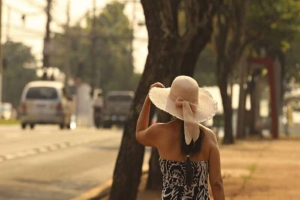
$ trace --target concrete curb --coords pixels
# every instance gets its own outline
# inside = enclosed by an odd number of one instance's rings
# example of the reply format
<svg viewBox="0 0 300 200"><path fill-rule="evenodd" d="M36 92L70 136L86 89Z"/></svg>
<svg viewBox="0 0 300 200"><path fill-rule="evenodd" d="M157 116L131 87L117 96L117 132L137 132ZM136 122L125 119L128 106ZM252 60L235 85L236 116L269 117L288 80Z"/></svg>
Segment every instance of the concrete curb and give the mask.
<svg viewBox="0 0 300 200"><path fill-rule="evenodd" d="M108 193L108 190L111 186L112 184L112 178L104 183L96 187L95 187L79 196L72 199L70 200L89 200L95 198L95 197L102 198L101 196L105 197ZM107 192L105 192L106 190Z"/></svg>
<svg viewBox="0 0 300 200"><path fill-rule="evenodd" d="M102 184L93 188L90 190L86 192L85 192L79 196L72 199L70 200L87 200L100 199L108 195L110 190L110 188L113 182L113 179L110 179L108 180ZM149 168L148 164L144 164L142 168L142 174L143 174L148 172Z"/></svg>

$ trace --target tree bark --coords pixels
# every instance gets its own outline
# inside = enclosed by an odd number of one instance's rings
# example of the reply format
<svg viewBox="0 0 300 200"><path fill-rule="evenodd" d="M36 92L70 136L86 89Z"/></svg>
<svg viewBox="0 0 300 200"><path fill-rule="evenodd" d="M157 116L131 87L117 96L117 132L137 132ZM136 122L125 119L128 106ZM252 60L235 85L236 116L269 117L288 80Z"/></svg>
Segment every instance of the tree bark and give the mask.
<svg viewBox="0 0 300 200"><path fill-rule="evenodd" d="M135 140L135 134L136 122L138 118L139 112L143 104L144 99L148 93L148 89L151 83L152 84L156 77L153 72L151 74L152 68L146 68L143 76L142 77L132 103L130 115L128 116L128 120L125 125L123 136L118 156L115 167L113 178L113 183L110 194L110 199L122 199L124 196L127 199L136 199L137 190L140 180L142 169L143 160L145 148ZM146 75L148 71L148 77Z"/></svg>
<svg viewBox="0 0 300 200"><path fill-rule="evenodd" d="M239 91L240 89L239 96L239 102L238 113L237 122L236 137L239 139L244 139L246 136L245 132L246 130L246 122L245 124L246 116L246 95L247 95L245 86L246 84L246 79L248 71L248 65L246 57L245 56L241 58L239 72Z"/></svg>
<svg viewBox="0 0 300 200"><path fill-rule="evenodd" d="M159 159L159 154L156 148L153 147L151 150L151 156L149 162L149 168L148 177L146 185L146 189L151 190L161 190L162 188L162 175L160 170Z"/></svg>
<svg viewBox="0 0 300 200"><path fill-rule="evenodd" d="M279 101L279 108L282 108L284 105L284 100L285 92L286 92L284 87L285 79L286 69L285 71L286 65L286 60L284 52L280 51L278 52L278 56L281 68L281 75L280 80L279 80L281 84L280 85L279 92L280 96ZM279 109L279 114L282 115L283 115L283 110L281 109Z"/></svg>
<svg viewBox="0 0 300 200"><path fill-rule="evenodd" d="M258 135L258 132L256 128L257 112L258 101L257 92L257 88L255 80L250 95L251 108L250 113L250 128L249 126L250 131L250 135Z"/></svg>
<svg viewBox="0 0 300 200"><path fill-rule="evenodd" d="M230 88L228 81L229 71L222 71L226 68L224 66L230 66L230 64L220 63L220 65L223 65L223 67L218 67L219 71L218 72L218 86L220 90L222 101L224 116L224 123L225 121L223 144L233 144L234 142L234 138L232 132L233 131L232 126L232 99L231 94L228 94L227 91L229 86Z"/></svg>

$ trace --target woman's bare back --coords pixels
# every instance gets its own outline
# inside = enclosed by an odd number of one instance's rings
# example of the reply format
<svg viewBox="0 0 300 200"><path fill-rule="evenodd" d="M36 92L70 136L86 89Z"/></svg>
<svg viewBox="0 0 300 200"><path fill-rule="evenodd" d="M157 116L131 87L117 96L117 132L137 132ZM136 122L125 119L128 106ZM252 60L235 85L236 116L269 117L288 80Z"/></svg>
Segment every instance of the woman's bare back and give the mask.
<svg viewBox="0 0 300 200"><path fill-rule="evenodd" d="M160 158L168 160L179 161L184 161L186 160L186 156L181 150L181 125L182 121L176 119L166 124L157 124L157 128L160 132L155 145L158 150L160 157ZM201 151L193 155L191 155L191 160L195 161L208 160L209 160L209 154L211 146L211 137L212 137L214 133L209 129L201 125L199 125L199 132L201 129L202 134L204 134L203 140L197 142L202 142Z"/></svg>

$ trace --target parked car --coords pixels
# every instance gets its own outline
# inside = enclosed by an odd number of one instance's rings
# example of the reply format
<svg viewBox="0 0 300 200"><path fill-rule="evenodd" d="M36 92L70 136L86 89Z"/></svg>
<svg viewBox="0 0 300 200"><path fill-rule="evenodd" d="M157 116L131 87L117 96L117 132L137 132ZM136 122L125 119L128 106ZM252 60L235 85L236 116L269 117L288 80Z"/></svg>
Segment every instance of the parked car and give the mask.
<svg viewBox="0 0 300 200"><path fill-rule="evenodd" d="M36 124L57 124L61 129L66 128L70 128L71 119L72 113L72 104L66 97L63 83L54 81L34 81L27 84L23 90L20 103L19 112L21 126L24 130L28 124L32 130Z"/></svg>
<svg viewBox="0 0 300 200"><path fill-rule="evenodd" d="M6 102L2 102L1 104L0 102L0 109L1 119L8 120L12 118L13 112L13 108L11 103Z"/></svg>
<svg viewBox="0 0 300 200"><path fill-rule="evenodd" d="M101 114L101 121L104 128L109 128L113 125L122 125L124 124L130 109L131 103L134 95L133 91L109 91L105 97L104 102L103 110Z"/></svg>

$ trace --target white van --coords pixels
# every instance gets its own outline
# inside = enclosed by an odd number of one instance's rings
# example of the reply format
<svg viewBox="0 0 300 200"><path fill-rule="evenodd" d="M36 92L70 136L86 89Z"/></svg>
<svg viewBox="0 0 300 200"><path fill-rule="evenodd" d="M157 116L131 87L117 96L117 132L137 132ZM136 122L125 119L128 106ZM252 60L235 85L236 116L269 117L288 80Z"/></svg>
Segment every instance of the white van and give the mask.
<svg viewBox="0 0 300 200"><path fill-rule="evenodd" d="M70 128L72 109L71 102L69 102L65 95L63 83L54 81L32 81L27 84L23 90L20 103L19 112L21 126L24 130L28 124L32 130L36 124L57 124L61 129L66 128Z"/></svg>

